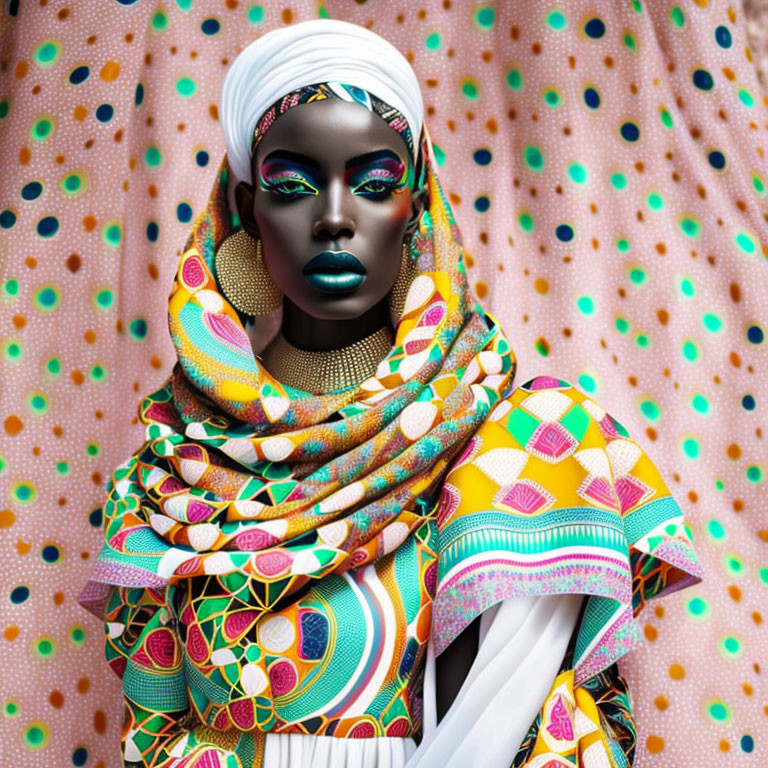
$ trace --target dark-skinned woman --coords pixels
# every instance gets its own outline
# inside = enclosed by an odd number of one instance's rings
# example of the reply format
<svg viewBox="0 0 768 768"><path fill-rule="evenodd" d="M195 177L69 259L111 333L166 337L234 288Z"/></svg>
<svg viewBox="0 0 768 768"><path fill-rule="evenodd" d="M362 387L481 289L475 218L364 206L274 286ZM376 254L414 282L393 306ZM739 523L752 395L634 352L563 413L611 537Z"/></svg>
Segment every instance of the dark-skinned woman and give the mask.
<svg viewBox="0 0 768 768"><path fill-rule="evenodd" d="M515 358L500 325L468 292L460 233L438 180L416 75L398 51L371 31L339 21L317 20L270 32L242 51L227 74L220 109L227 148L210 199L183 251L169 304L169 326L179 359L169 382L141 403L148 443L115 472L105 507L105 545L81 601L107 621L107 657L124 682L124 764L160 768L432 768L591 765L624 768L634 759L635 731L627 688L615 661L639 639L634 614L648 599L695 582L701 575L679 508L649 458L618 421L565 380L540 375L514 389Z"/></svg>

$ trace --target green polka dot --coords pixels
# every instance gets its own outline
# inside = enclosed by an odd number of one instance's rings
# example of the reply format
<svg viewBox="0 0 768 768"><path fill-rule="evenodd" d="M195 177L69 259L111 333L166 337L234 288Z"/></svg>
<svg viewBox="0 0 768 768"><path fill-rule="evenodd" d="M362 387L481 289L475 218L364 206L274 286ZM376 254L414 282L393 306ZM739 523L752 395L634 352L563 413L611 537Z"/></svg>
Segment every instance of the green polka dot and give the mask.
<svg viewBox="0 0 768 768"><path fill-rule="evenodd" d="M754 107L754 99L751 93L747 90L742 88L743 89L739 89L738 94L739 99L743 105L749 108Z"/></svg>
<svg viewBox="0 0 768 768"><path fill-rule="evenodd" d="M708 400L703 394L697 393L692 397L691 404L694 410L699 413L704 414L708 414L710 406Z"/></svg>
<svg viewBox="0 0 768 768"><path fill-rule="evenodd" d="M44 68L49 68L53 66L60 57L62 50L61 44L55 40L47 40L40 44L33 54L33 57L37 65Z"/></svg>
<svg viewBox="0 0 768 768"><path fill-rule="evenodd" d="M721 330L723 325L722 319L713 313L705 313L702 318L703 326L710 332L715 333Z"/></svg>
<svg viewBox="0 0 768 768"><path fill-rule="evenodd" d="M426 37L425 44L426 48L433 51L438 49L441 43L441 39L438 32L434 32Z"/></svg>
<svg viewBox="0 0 768 768"><path fill-rule="evenodd" d="M728 575L734 578L742 578L745 574L745 567L742 559L738 555L731 553L727 553L723 558L722 563L724 569Z"/></svg>
<svg viewBox="0 0 768 768"><path fill-rule="evenodd" d="M567 20L564 14L558 10L551 10L546 17L546 22L551 29L558 30L566 29L567 24Z"/></svg>
<svg viewBox="0 0 768 768"><path fill-rule="evenodd" d="M11 718L17 717L19 713L19 707L17 703L13 701L9 700L4 703L4 708L3 708L5 716Z"/></svg>
<svg viewBox="0 0 768 768"><path fill-rule="evenodd" d="M661 196L657 193L651 193L646 200L648 206L651 210L656 211L662 210L664 207L664 202Z"/></svg>
<svg viewBox="0 0 768 768"><path fill-rule="evenodd" d="M86 451L87 455L91 457L95 457L99 455L100 450L98 444L94 442L89 442L86 447Z"/></svg>
<svg viewBox="0 0 768 768"><path fill-rule="evenodd" d="M7 100L2 100L0 103L0 119L4 119L8 115L9 109L9 104Z"/></svg>
<svg viewBox="0 0 768 768"><path fill-rule="evenodd" d="M642 5L641 0L632 0L632 7L635 13L642 13Z"/></svg>
<svg viewBox="0 0 768 768"><path fill-rule="evenodd" d="M11 486L11 498L19 504L31 504L37 497L37 491L32 484L24 480L21 481L21 482Z"/></svg>
<svg viewBox="0 0 768 768"><path fill-rule="evenodd" d="M24 732L24 739L28 747L32 749L41 749L46 745L49 739L50 735L48 727L43 722L32 722Z"/></svg>
<svg viewBox="0 0 768 768"><path fill-rule="evenodd" d="M718 491L722 491L724 487L724 483L719 479L718 478L715 482L715 486Z"/></svg>
<svg viewBox="0 0 768 768"><path fill-rule="evenodd" d="M692 281L688 278L682 278L679 283L679 287L682 294L687 297L693 297L695 294L695 289Z"/></svg>
<svg viewBox="0 0 768 768"><path fill-rule="evenodd" d="M86 634L85 629L81 626L74 626L70 631L70 639L73 644L77 646L82 646L86 638Z"/></svg>
<svg viewBox="0 0 768 768"><path fill-rule="evenodd" d="M586 167L579 163L572 163L568 169L568 175L573 182L577 184L585 184L588 180L588 172Z"/></svg>
<svg viewBox="0 0 768 768"><path fill-rule="evenodd" d="M578 298L576 303L578 308L583 314L588 315L592 314L594 311L594 300L589 296L584 295Z"/></svg>
<svg viewBox="0 0 768 768"><path fill-rule="evenodd" d="M727 535L726 530L720 521L715 519L710 519L707 524L707 532L712 539L716 541L721 541L725 539Z"/></svg>
<svg viewBox="0 0 768 768"><path fill-rule="evenodd" d="M763 584L768 585L768 568L761 568L758 573L759 577Z"/></svg>
<svg viewBox="0 0 768 768"><path fill-rule="evenodd" d="M176 90L179 95L184 98L188 98L195 94L196 86L195 81L188 77L181 77L176 83Z"/></svg>
<svg viewBox="0 0 768 768"><path fill-rule="evenodd" d="M562 98L559 92L553 89L549 89L544 92L543 97L545 103L548 107L552 108L556 108L562 104Z"/></svg>
<svg viewBox="0 0 768 768"><path fill-rule="evenodd" d="M34 646L35 653L41 658L49 658L54 655L56 649L54 641L48 637L44 637L36 640Z"/></svg>
<svg viewBox="0 0 768 768"><path fill-rule="evenodd" d="M761 483L763 475L761 468L757 465L750 465L746 470L746 476L749 481L753 483Z"/></svg>
<svg viewBox="0 0 768 768"><path fill-rule="evenodd" d="M91 368L89 374L91 379L95 382L99 382L103 381L106 377L106 370L102 365L98 364Z"/></svg>
<svg viewBox="0 0 768 768"><path fill-rule="evenodd" d="M147 331L147 322L142 318L134 318L129 325L129 332L132 337L137 340L142 340L146 337Z"/></svg>
<svg viewBox="0 0 768 768"><path fill-rule="evenodd" d="M155 146L150 146L145 150L144 157L145 164L150 167L158 167L162 162L162 152Z"/></svg>
<svg viewBox="0 0 768 768"><path fill-rule="evenodd" d="M590 394L595 392L596 388L596 384L595 379L590 375L585 373L579 374L578 380L579 386L585 391Z"/></svg>
<svg viewBox="0 0 768 768"><path fill-rule="evenodd" d="M529 169L540 173L544 168L544 158L540 149L533 145L528 145L523 148L523 158L526 165Z"/></svg>
<svg viewBox="0 0 768 768"><path fill-rule="evenodd" d="M30 412L36 415L44 414L49 409L49 400L47 396L40 392L34 392L27 397L27 406Z"/></svg>
<svg viewBox="0 0 768 768"><path fill-rule="evenodd" d="M660 410L657 404L651 400L645 400L640 403L640 411L645 417L651 420L657 420L660 416Z"/></svg>
<svg viewBox="0 0 768 768"><path fill-rule="evenodd" d="M695 219L686 217L680 220L680 228L685 235L691 238L698 238L700 231L700 225Z"/></svg>
<svg viewBox="0 0 768 768"><path fill-rule="evenodd" d="M633 52L637 50L637 45L635 37L632 33L627 32L623 38L623 42L626 47Z"/></svg>
<svg viewBox="0 0 768 768"><path fill-rule="evenodd" d="M113 221L111 221L106 223L102 229L101 236L104 243L110 247L116 248L120 245L122 238L122 229L120 223Z"/></svg>
<svg viewBox="0 0 768 768"><path fill-rule="evenodd" d="M615 324L616 328L620 333L625 334L629 331L630 326L628 321L623 317L616 317Z"/></svg>
<svg viewBox="0 0 768 768"><path fill-rule="evenodd" d="M5 294L10 297L14 297L18 295L19 288L19 284L18 280L14 279L8 279L4 285L3 289Z"/></svg>
<svg viewBox="0 0 768 768"><path fill-rule="evenodd" d="M56 470L58 474L63 475L67 475L69 472L69 467L67 461L61 461L56 464Z"/></svg>
<svg viewBox="0 0 768 768"><path fill-rule="evenodd" d="M167 28L169 22L168 17L162 10L157 10L154 14L151 19L151 24L152 28L156 31L161 31Z"/></svg>
<svg viewBox="0 0 768 768"><path fill-rule="evenodd" d="M472 78L464 78L461 82L461 90L463 95L470 100L477 100L479 93L478 83Z"/></svg>
<svg viewBox="0 0 768 768"><path fill-rule="evenodd" d="M684 26L685 19L683 11L681 10L679 6L673 6L670 11L669 16L673 24L679 28Z"/></svg>
<svg viewBox="0 0 768 768"><path fill-rule="evenodd" d="M636 285L640 285L645 282L647 276L645 270L639 267L635 267L630 270L628 274L630 281Z"/></svg>
<svg viewBox="0 0 768 768"><path fill-rule="evenodd" d="M688 438L683 441L683 450L687 457L693 459L699 458L700 450L700 446L697 440L693 438Z"/></svg>
<svg viewBox="0 0 768 768"><path fill-rule="evenodd" d="M493 7L487 6L478 8L475 12L475 20L478 26L484 29L489 29L493 27L495 18L495 12Z"/></svg>
<svg viewBox="0 0 768 768"><path fill-rule="evenodd" d="M53 131L54 127L54 122L52 117L46 116L40 118L31 125L30 134L33 140L41 142L49 138Z"/></svg>
<svg viewBox="0 0 768 768"><path fill-rule="evenodd" d="M630 251L630 245L629 241L625 238L621 238L617 241L616 246L619 251L624 253Z"/></svg>
<svg viewBox="0 0 768 768"><path fill-rule="evenodd" d="M759 195L764 196L766 193L766 186L764 180L758 175L756 174L752 176L752 183L755 190Z"/></svg>
<svg viewBox="0 0 768 768"><path fill-rule="evenodd" d="M444 165L446 158L445 151L439 146L433 143L433 149L436 161L438 166Z"/></svg>
<svg viewBox="0 0 768 768"><path fill-rule="evenodd" d="M746 254L751 255L756 251L756 244L754 239L750 235L745 232L741 232L736 235L735 240L738 247Z"/></svg>
<svg viewBox="0 0 768 768"><path fill-rule="evenodd" d="M518 221L519 225L524 232L531 232L534 228L534 221L531 215L527 212L522 212L518 217Z"/></svg>
<svg viewBox="0 0 768 768"><path fill-rule="evenodd" d="M114 299L114 295L112 289L102 289L95 294L94 299L94 304L97 309L104 310L108 310L113 305Z"/></svg>
<svg viewBox="0 0 768 768"><path fill-rule="evenodd" d="M682 353L684 358L689 361L694 361L698 358L699 354L698 348L694 342L690 340L686 340L683 345L682 349Z"/></svg>
<svg viewBox="0 0 768 768"><path fill-rule="evenodd" d="M36 293L33 301L37 309L43 312L49 312L55 310L58 306L61 300L61 296L58 288L54 286L45 286Z"/></svg>
<svg viewBox="0 0 768 768"><path fill-rule="evenodd" d="M47 372L50 376L55 377L59 376L61 372L61 363L59 359L54 357L48 360L45 367Z"/></svg>
<svg viewBox="0 0 768 768"><path fill-rule="evenodd" d="M673 119L671 113L664 107L660 107L659 110L660 118L663 125L668 129L674 129L674 124Z"/></svg>
<svg viewBox="0 0 768 768"><path fill-rule="evenodd" d="M262 22L264 18L264 10L262 6L258 5L253 5L248 11L247 17L249 22L253 24L257 24Z"/></svg>
<svg viewBox="0 0 768 768"><path fill-rule="evenodd" d="M536 340L534 345L537 352L543 357L547 357L549 353L549 349L547 344L542 340Z"/></svg>
<svg viewBox="0 0 768 768"><path fill-rule="evenodd" d="M727 703L721 699L711 699L706 704L706 711L709 717L717 724L727 724L731 721L732 715L731 710Z"/></svg>
<svg viewBox="0 0 768 768"><path fill-rule="evenodd" d="M522 86L522 75L520 71L516 69L512 69L507 73L506 80L508 87L513 90L519 90Z"/></svg>
<svg viewBox="0 0 768 768"><path fill-rule="evenodd" d="M686 609L690 617L699 620L707 619L711 613L711 606L703 597L694 597L689 599L686 605Z"/></svg>
<svg viewBox="0 0 768 768"><path fill-rule="evenodd" d="M68 196L73 197L82 194L88 186L88 176L83 172L79 171L70 173L63 177L60 182L60 187L63 193Z"/></svg>
<svg viewBox="0 0 768 768"><path fill-rule="evenodd" d="M622 190L626 188L627 184L627 180L625 176L621 173L618 172L611 175L610 182L614 189L618 190Z"/></svg>
<svg viewBox="0 0 768 768"><path fill-rule="evenodd" d="M19 361L23 355L23 350L21 344L18 340L6 340L3 345L3 357L10 362L14 363Z"/></svg>
<svg viewBox="0 0 768 768"><path fill-rule="evenodd" d="M741 643L736 637L730 635L723 638L718 641L718 649L723 656L730 658L735 658L741 655L743 649Z"/></svg>
<svg viewBox="0 0 768 768"><path fill-rule="evenodd" d="M194 0L176 0L177 5L182 11L186 12L192 7Z"/></svg>
<svg viewBox="0 0 768 768"><path fill-rule="evenodd" d="M635 341L636 345L641 348L647 348L650 343L649 337L645 334L640 334L636 335Z"/></svg>

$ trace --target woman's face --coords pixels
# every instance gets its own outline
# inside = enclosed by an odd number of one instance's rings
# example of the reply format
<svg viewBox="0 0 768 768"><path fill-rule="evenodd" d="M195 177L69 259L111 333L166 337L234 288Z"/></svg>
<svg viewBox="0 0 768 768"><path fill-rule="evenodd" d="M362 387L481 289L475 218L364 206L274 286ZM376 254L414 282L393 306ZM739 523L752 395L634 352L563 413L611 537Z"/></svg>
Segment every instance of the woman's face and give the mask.
<svg viewBox="0 0 768 768"><path fill-rule="evenodd" d="M261 141L252 162L253 187L239 183L236 193L241 222L250 235L261 239L264 264L274 282L293 303L310 316L320 319L349 319L358 317L382 300L391 289L399 273L405 228L414 212L411 189L413 172L404 140L378 116L362 106L335 98L293 107L277 119Z"/></svg>

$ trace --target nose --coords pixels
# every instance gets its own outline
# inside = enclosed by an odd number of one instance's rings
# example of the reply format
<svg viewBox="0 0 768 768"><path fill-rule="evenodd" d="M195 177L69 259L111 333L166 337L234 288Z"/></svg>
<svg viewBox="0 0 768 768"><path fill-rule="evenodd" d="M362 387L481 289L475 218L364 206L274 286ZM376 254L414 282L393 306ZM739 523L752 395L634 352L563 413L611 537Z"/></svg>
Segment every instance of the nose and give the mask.
<svg viewBox="0 0 768 768"><path fill-rule="evenodd" d="M325 193L320 195L321 207L314 222L312 230L313 236L319 239L337 240L343 237L352 237L355 232L355 221L351 209L351 196L341 180L336 179L330 182Z"/></svg>

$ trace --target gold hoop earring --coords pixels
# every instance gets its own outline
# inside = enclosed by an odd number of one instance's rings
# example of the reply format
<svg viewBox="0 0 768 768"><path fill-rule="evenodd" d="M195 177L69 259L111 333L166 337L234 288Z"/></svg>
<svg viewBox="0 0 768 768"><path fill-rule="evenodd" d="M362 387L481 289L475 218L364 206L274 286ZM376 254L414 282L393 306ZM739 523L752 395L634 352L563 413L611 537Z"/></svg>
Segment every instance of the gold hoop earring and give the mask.
<svg viewBox="0 0 768 768"><path fill-rule="evenodd" d="M410 247L410 238L403 243L400 268L397 278L389 294L389 306L394 324L401 316L404 309L407 295L411 285L418 273L417 259L413 258Z"/></svg>
<svg viewBox="0 0 768 768"><path fill-rule="evenodd" d="M216 253L215 260L216 277L222 292L230 303L241 313L251 316L268 314L281 306L283 294L270 277L262 259L261 241L250 236L243 228L223 240Z"/></svg>

